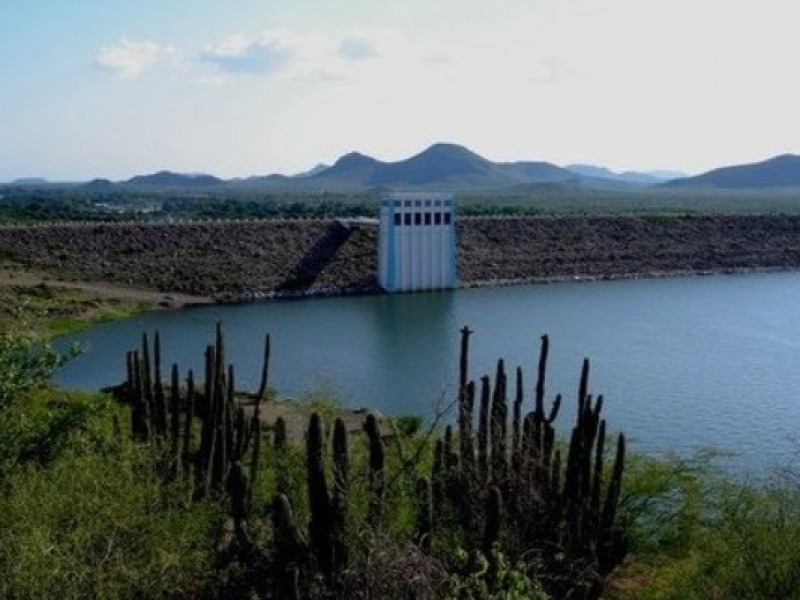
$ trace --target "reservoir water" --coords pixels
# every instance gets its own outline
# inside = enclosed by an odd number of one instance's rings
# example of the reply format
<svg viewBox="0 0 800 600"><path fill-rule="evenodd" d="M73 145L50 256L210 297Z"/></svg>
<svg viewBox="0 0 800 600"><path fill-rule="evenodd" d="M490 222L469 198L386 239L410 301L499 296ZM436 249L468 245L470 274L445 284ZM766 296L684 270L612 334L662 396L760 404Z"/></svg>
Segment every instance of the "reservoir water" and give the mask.
<svg viewBox="0 0 800 600"><path fill-rule="evenodd" d="M136 348L142 331L161 331L165 361L201 372L205 345L212 341L215 322L223 321L228 341L228 359L235 365L238 388L257 389L264 333L272 334L271 384L282 396L303 397L322 391L335 393L345 405L375 407L387 415L416 414L431 417L437 405L451 401L455 394L460 326L472 327L471 377L493 373L496 358L504 358L508 367L524 366L527 399L533 389L540 334L549 333L551 344L546 396L564 393L566 411L559 418L561 432L571 427L579 372L583 356L592 359L591 392L605 396L605 412L612 431L624 430L638 449L653 453L676 452L684 454L706 446L733 453L726 462L738 471L757 475L764 467L788 462L799 446L794 439L800 425L800 273L616 281L475 289L441 293L345 298L329 298L156 312L96 327L61 342L78 341L86 351L58 373L59 384L93 390L123 380L125 351Z"/></svg>

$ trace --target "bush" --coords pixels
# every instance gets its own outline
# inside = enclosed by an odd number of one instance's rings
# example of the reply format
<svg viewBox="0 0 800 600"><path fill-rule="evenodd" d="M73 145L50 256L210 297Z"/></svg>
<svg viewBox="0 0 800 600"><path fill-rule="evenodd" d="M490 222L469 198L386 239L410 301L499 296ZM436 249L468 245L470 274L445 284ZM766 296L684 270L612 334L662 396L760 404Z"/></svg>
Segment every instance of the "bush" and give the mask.
<svg viewBox="0 0 800 600"><path fill-rule="evenodd" d="M7 408L17 399L36 387L45 385L53 372L69 358L71 354L63 355L54 351L48 340L36 334L34 324L36 316L30 304L22 303L8 309L10 314L7 325L0 333L0 411Z"/></svg>
<svg viewBox="0 0 800 600"><path fill-rule="evenodd" d="M797 479L775 474L765 482L757 483L732 480L715 471L712 453L703 453L691 459L633 457L628 468L622 515L631 525L634 559L617 577L617 597L628 598L633 587L636 599L681 600L689 598L783 599L800 598L800 490Z"/></svg>
<svg viewBox="0 0 800 600"><path fill-rule="evenodd" d="M0 497L0 526L3 542L0 546L0 598L105 598L160 597L193 598L213 595L214 537L225 509L209 501L201 503L188 503L188 490L177 485L167 486L152 477L154 456L148 449L125 445L118 452L103 454L72 448L45 469L31 464L11 476L7 482L8 491Z"/></svg>

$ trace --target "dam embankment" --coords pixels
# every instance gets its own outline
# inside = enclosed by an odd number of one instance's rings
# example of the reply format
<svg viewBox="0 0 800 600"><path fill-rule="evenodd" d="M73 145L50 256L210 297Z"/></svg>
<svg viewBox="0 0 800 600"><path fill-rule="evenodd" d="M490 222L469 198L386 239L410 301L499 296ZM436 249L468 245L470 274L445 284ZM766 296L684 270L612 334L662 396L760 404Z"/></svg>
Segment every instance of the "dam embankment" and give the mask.
<svg viewBox="0 0 800 600"><path fill-rule="evenodd" d="M328 220L289 220L140 224L69 224L0 228L0 254L26 266L43 270L58 278L104 282L212 297L222 301L244 301L279 296L326 294L360 294L376 292L377 228L365 223ZM750 215L746 216L704 216L469 218L458 221L459 278L465 286L580 278L617 278L676 274L800 269L800 215Z"/></svg>

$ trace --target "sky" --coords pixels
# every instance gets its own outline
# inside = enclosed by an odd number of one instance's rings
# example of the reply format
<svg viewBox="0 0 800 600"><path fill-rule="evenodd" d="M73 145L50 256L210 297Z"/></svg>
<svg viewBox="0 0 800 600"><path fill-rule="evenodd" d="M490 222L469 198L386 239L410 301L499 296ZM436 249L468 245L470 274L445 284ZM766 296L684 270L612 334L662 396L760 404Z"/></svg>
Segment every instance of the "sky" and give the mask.
<svg viewBox="0 0 800 600"><path fill-rule="evenodd" d="M37 176L59 181L105 178L119 180L164 169L229 177L301 172L355 150L385 161L404 159L439 141L461 144L493 161L544 160L557 164L590 163L620 170L676 169L693 174L724 165L759 161L781 153L800 153L800 36L796 34L800 5L796 0L154 0L0 0L0 181Z"/></svg>

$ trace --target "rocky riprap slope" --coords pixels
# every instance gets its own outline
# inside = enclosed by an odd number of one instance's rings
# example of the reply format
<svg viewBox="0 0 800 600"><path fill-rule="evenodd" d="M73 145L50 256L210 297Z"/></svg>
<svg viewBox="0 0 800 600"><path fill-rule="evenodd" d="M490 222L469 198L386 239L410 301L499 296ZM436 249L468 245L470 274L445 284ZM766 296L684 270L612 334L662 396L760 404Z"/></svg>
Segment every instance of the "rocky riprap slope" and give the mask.
<svg viewBox="0 0 800 600"><path fill-rule="evenodd" d="M486 218L462 220L459 226L459 277L465 283L504 280L541 280L578 277L624 277L638 275L652 276L689 272L721 272L754 269L800 269L800 216L765 215L761 216L661 216L639 217Z"/></svg>
<svg viewBox="0 0 800 600"><path fill-rule="evenodd" d="M372 228L354 227L344 233L338 221L288 221L214 222L179 224L138 224L66 225L0 229L0 252L23 264L43 270L61 278L111 282L125 285L214 297L223 301L256 299L277 294L296 295L323 293L368 293L376 290L375 259L376 235Z"/></svg>
<svg viewBox="0 0 800 600"><path fill-rule="evenodd" d="M97 225L0 228L0 254L63 278L100 281L215 297L220 300L247 300L280 295L299 295L329 293L369 293L377 291L377 227L368 225L345 227L337 221L277 221L173 224ZM619 277L676 273L800 268L800 216L767 215L763 216L705 216L489 218L462 219L458 225L459 277L464 284L543 280L576 277Z"/></svg>

